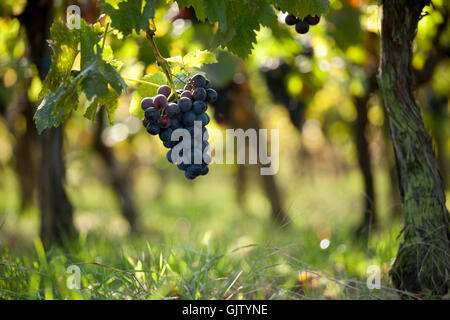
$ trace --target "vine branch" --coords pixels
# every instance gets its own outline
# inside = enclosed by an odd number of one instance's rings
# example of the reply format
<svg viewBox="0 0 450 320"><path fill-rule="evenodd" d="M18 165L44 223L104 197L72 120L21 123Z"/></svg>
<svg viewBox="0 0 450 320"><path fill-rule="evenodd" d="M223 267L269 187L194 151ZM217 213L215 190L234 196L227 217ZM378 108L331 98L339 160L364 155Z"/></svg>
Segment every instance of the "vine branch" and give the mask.
<svg viewBox="0 0 450 320"><path fill-rule="evenodd" d="M170 86L173 92L173 94L176 94L176 90L175 86L173 82L172 75L170 71L170 66L167 60L161 55L157 46L154 40L155 32L156 31L148 29L146 34L151 46L158 64L163 70L168 80Z"/></svg>

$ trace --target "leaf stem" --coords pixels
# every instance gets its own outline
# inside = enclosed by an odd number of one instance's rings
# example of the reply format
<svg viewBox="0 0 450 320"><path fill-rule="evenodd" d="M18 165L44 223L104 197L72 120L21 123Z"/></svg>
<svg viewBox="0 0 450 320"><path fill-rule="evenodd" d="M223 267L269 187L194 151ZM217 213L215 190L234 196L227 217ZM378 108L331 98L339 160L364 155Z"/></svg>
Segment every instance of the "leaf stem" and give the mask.
<svg viewBox="0 0 450 320"><path fill-rule="evenodd" d="M142 80L135 79L122 76L123 79L128 81L144 84L159 88L160 86L160 85L146 81Z"/></svg>
<svg viewBox="0 0 450 320"><path fill-rule="evenodd" d="M107 33L108 33L109 25L111 24L107 23L105 29L103 36L102 47L101 46L103 52L103 50L105 45Z"/></svg>

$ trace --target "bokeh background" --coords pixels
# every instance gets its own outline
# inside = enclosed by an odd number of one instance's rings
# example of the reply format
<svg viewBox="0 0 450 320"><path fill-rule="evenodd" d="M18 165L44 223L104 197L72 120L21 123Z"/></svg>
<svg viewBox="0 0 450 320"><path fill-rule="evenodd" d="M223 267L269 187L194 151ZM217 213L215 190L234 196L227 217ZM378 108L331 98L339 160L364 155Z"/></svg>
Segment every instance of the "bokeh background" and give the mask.
<svg viewBox="0 0 450 320"><path fill-rule="evenodd" d="M66 169L65 189L74 209L74 224L78 233L76 239L66 246L45 248L39 238L40 216L37 191L40 155L39 142L32 118L39 101L38 96L43 80L30 56L31 40L27 37L26 24L20 17L28 5L26 0L4 0L0 5L0 298L139 299L183 298L188 299L343 299L399 298L389 281L388 271L398 247L398 236L402 227L402 209L389 130L377 81L381 11L376 2L360 0L330 0L330 12L305 35L299 35L283 23L286 13L278 13L279 23L275 29L261 28L252 55L245 61L221 49L215 51L219 63L204 66L203 70L219 93L219 100L207 110L212 119L208 127L223 131L228 128L280 128L280 170L276 176L260 176L258 165L211 165L209 175L189 182L180 171L166 160L165 149L159 140L147 134L139 119L128 114L133 101L134 83L123 97L111 126L102 112L94 123L83 117L83 112L75 112L63 127L63 150ZM414 49L413 65L417 81L416 95L427 129L431 133L449 198L450 142L450 47L449 4L442 0L436 0L420 22ZM168 5L163 1L156 11L156 40L163 57L174 57L211 46L215 26L198 22L192 9ZM123 38L112 36L107 40L117 59L123 63L120 74L137 79L158 70L150 45L142 34ZM83 18L92 23L99 17L94 1L53 1L55 15L62 17L68 4L81 5ZM81 270L81 290L67 289L67 267L75 263ZM380 267L382 289L370 291L366 285L368 266ZM37 19L39 12L27 19Z"/></svg>

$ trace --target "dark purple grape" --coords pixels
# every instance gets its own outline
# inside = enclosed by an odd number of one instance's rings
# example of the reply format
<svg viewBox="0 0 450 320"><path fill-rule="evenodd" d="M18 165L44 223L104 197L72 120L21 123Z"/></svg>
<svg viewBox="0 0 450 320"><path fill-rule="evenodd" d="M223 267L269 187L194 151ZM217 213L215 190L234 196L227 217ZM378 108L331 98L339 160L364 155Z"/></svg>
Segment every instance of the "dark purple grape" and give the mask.
<svg viewBox="0 0 450 320"><path fill-rule="evenodd" d="M153 107L150 107L146 109L144 115L145 113L145 118L147 118L150 122L154 122L158 120L160 116L160 111Z"/></svg>
<svg viewBox="0 0 450 320"><path fill-rule="evenodd" d="M174 103L170 103L167 107L164 112L169 118L174 118L180 113L180 109L178 105L179 104Z"/></svg>
<svg viewBox="0 0 450 320"><path fill-rule="evenodd" d="M142 121L144 127L148 127L146 126L150 123L149 119L144 117L144 119Z"/></svg>
<svg viewBox="0 0 450 320"><path fill-rule="evenodd" d="M175 130L181 127L180 120L179 122L178 118L172 118L170 122L169 128L172 128L170 129Z"/></svg>
<svg viewBox="0 0 450 320"><path fill-rule="evenodd" d="M188 111L188 112L184 114L183 124L188 127L190 127L194 125L194 121L196 120L196 114L194 112L190 111Z"/></svg>
<svg viewBox="0 0 450 320"><path fill-rule="evenodd" d="M163 141L169 141L171 140L172 132L173 132L172 129L168 128L166 129L162 129L159 134L160 139Z"/></svg>
<svg viewBox="0 0 450 320"><path fill-rule="evenodd" d="M193 91L192 95L195 101L196 100L205 101L207 97L207 93L205 89L203 88L197 88Z"/></svg>
<svg viewBox="0 0 450 320"><path fill-rule="evenodd" d="M320 17L316 15L314 17L310 15L307 15L304 19L304 21L308 23L310 25L317 25L320 21Z"/></svg>
<svg viewBox="0 0 450 320"><path fill-rule="evenodd" d="M204 175L208 174L209 170L208 165L204 164L203 164L201 169L201 173L199 174Z"/></svg>
<svg viewBox="0 0 450 320"><path fill-rule="evenodd" d="M149 97L145 97L147 98L143 98L141 102L141 108L145 111L147 108L152 107L154 106L153 101L153 99Z"/></svg>
<svg viewBox="0 0 450 320"><path fill-rule="evenodd" d="M192 110L195 114L199 115L207 110L207 106L205 102L201 101L195 101L193 104Z"/></svg>
<svg viewBox="0 0 450 320"><path fill-rule="evenodd" d="M179 96L183 98L184 97L189 98L191 101L194 100L194 99L191 92L189 91L183 91L183 93Z"/></svg>
<svg viewBox="0 0 450 320"><path fill-rule="evenodd" d="M209 124L210 120L209 116L205 113L201 113L203 114L198 115L195 120L197 121L201 121L203 126L207 126L205 125Z"/></svg>
<svg viewBox="0 0 450 320"><path fill-rule="evenodd" d="M158 96L159 94L163 95L167 98L169 98L169 97L171 93L171 88L167 85L163 85L158 88L157 92Z"/></svg>
<svg viewBox="0 0 450 320"><path fill-rule="evenodd" d="M193 76L191 80L194 88L200 88L205 86L206 84L206 79L203 75L199 74L197 74Z"/></svg>
<svg viewBox="0 0 450 320"><path fill-rule="evenodd" d="M166 115L164 115L159 118L158 123L161 128L168 128L170 124L170 118Z"/></svg>
<svg viewBox="0 0 450 320"><path fill-rule="evenodd" d="M207 79L206 78L206 83L204 87L205 89L209 89L212 88L211 82Z"/></svg>
<svg viewBox="0 0 450 320"><path fill-rule="evenodd" d="M168 103L167 97L161 94L159 94L153 98L154 105L156 109L161 110L167 107Z"/></svg>
<svg viewBox="0 0 450 320"><path fill-rule="evenodd" d="M146 128L148 133L152 135L156 135L159 134L160 130L160 126L157 124L149 123L151 124L148 124Z"/></svg>
<svg viewBox="0 0 450 320"><path fill-rule="evenodd" d="M183 97L179 99L178 104L179 107L182 112L186 112L190 110L192 107L192 100L190 98L186 97Z"/></svg>
<svg viewBox="0 0 450 320"><path fill-rule="evenodd" d="M178 143L170 140L167 141L163 141L164 148L165 147L170 149L172 148Z"/></svg>
<svg viewBox="0 0 450 320"><path fill-rule="evenodd" d="M285 23L290 26L292 26L296 24L299 20L299 19L292 14L288 14L285 19Z"/></svg>
<svg viewBox="0 0 450 320"><path fill-rule="evenodd" d="M302 34L304 34L308 32L309 30L309 24L303 21L298 21L295 27L297 33Z"/></svg>
<svg viewBox="0 0 450 320"><path fill-rule="evenodd" d="M216 101L218 97L218 96L217 92L213 89L207 89L207 99L208 103L212 103L216 102Z"/></svg>

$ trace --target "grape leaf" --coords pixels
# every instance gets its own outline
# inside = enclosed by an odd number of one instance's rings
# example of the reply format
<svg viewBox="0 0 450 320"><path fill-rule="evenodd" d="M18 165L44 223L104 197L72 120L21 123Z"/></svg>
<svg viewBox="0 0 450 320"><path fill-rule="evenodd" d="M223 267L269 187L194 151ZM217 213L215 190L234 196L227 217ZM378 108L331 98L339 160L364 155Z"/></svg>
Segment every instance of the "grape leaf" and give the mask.
<svg viewBox="0 0 450 320"><path fill-rule="evenodd" d="M92 103L88 107L85 112L84 116L89 119L93 121L95 120L96 113L98 108L101 107L107 108L106 109L110 123L113 124L114 116L116 111L119 104L119 95L113 90L110 87L106 95L100 97L96 97Z"/></svg>
<svg viewBox="0 0 450 320"><path fill-rule="evenodd" d="M95 49L100 41L100 36L88 25L86 23L82 18L81 20L81 33L82 35L80 41L81 63L80 61L81 66L81 70L85 69L91 61L95 59L97 55Z"/></svg>
<svg viewBox="0 0 450 320"><path fill-rule="evenodd" d="M268 24L270 20L275 22L276 18L272 8L265 0L176 0L180 8L193 6L197 16L200 21L214 23L218 22L218 30L215 37L216 46L221 45L226 47L233 53L244 58L250 54L256 39L256 33L260 28L260 24Z"/></svg>
<svg viewBox="0 0 450 320"><path fill-rule="evenodd" d="M122 91L126 88L126 84L114 66L103 60L102 50L99 45L100 38L85 21L81 20L82 28L74 33L64 24L58 21L51 27L53 39L51 43L53 50L51 70L45 81L45 85L40 94L45 95L34 117L39 134L46 128L56 127L67 119L73 110L78 108L78 98L81 92L85 94L88 100L92 101L85 113L86 117L93 119L98 106L105 105L111 122L118 105L118 99ZM78 54L78 47L79 43L81 48L81 71L72 71L73 62Z"/></svg>
<svg viewBox="0 0 450 320"><path fill-rule="evenodd" d="M217 59L213 53L207 50L201 50L197 49L190 52L183 57L177 56L166 59L168 62L181 64L186 68L199 68L206 64L216 63Z"/></svg>
<svg viewBox="0 0 450 320"><path fill-rule="evenodd" d="M272 0L268 0L268 2L279 8L283 11L294 15L300 18L303 18L309 14L312 15L317 15L319 16L327 13L329 5L329 0Z"/></svg>
<svg viewBox="0 0 450 320"><path fill-rule="evenodd" d="M157 93L157 88L153 86L145 84L139 84L136 90L133 94L129 109L130 114L142 118L144 114L142 109L140 105L142 99L146 97L154 97ZM158 72L151 75L145 75L142 80L157 84L159 85L168 84L167 78L163 72Z"/></svg>
<svg viewBox="0 0 450 320"><path fill-rule="evenodd" d="M60 85L69 75L76 57L78 54L78 45L80 41L80 30L75 29L71 30L68 28L66 24L61 21L56 21L52 26L50 31L52 39L48 41L53 52L51 60L51 65L50 70L43 83L43 87L39 95L41 99L51 91L56 92Z"/></svg>
<svg viewBox="0 0 450 320"><path fill-rule="evenodd" d="M56 127L70 116L71 110L77 110L79 93L77 82L80 80L76 78L70 85L66 86L65 83L61 83L60 85L54 93L50 91L47 96L43 99L34 116L34 117L39 134L46 128Z"/></svg>
<svg viewBox="0 0 450 320"><path fill-rule="evenodd" d="M149 20L154 17L155 9L155 0L122 0L124 1L99 0L98 5L103 7L102 11L110 16L111 20L111 26L119 30L125 36L130 35L134 29L137 34L142 30L146 31L149 26Z"/></svg>
<svg viewBox="0 0 450 320"><path fill-rule="evenodd" d="M115 90L119 96L127 86L117 70L110 64L103 60L100 52L83 71L82 70L78 77L82 77L81 86L82 90L85 94L89 101L95 97L101 97L108 94L108 84Z"/></svg>

